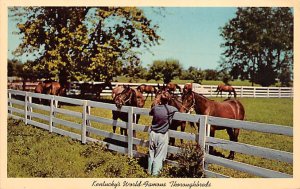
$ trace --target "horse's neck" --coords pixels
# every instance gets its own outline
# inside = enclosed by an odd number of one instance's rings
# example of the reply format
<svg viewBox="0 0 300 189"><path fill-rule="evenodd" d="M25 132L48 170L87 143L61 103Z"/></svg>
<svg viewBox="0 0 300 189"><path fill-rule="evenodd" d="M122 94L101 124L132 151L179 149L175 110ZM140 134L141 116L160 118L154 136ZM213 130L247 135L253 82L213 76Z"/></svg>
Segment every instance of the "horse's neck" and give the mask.
<svg viewBox="0 0 300 189"><path fill-rule="evenodd" d="M178 109L179 109L183 106L182 105L177 99L173 98L172 97L170 105L174 106Z"/></svg>
<svg viewBox="0 0 300 189"><path fill-rule="evenodd" d="M206 110L210 107L209 106L213 101L209 99L202 95L196 94L195 95L195 109L196 113L202 114L206 114Z"/></svg>

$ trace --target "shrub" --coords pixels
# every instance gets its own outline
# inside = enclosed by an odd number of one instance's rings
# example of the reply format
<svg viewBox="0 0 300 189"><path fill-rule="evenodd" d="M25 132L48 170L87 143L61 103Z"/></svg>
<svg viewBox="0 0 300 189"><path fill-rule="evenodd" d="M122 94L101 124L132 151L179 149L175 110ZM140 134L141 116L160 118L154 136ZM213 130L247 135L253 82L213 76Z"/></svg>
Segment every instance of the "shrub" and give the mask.
<svg viewBox="0 0 300 189"><path fill-rule="evenodd" d="M181 147L181 152L175 155L175 159L178 163L178 166L171 166L169 165L165 166L160 175L163 177L169 177L174 178L172 177L187 178L199 178L203 176L203 152L201 148L198 144L188 143L187 144L183 144Z"/></svg>

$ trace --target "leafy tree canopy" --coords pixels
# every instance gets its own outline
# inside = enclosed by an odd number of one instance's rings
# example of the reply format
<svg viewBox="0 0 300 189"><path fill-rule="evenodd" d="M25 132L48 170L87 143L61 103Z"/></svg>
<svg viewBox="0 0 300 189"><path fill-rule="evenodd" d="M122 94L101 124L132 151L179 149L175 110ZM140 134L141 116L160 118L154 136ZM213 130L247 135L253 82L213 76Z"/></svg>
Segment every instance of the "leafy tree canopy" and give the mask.
<svg viewBox="0 0 300 189"><path fill-rule="evenodd" d="M169 60L162 61L160 60L154 61L152 65L151 64L148 72L148 76L147 78L148 80L153 79L157 81L159 80L163 80L164 83L168 83L174 78L181 75L182 67L178 60L177 60L167 59Z"/></svg>
<svg viewBox="0 0 300 189"><path fill-rule="evenodd" d="M224 60L220 66L225 70L229 70L230 74L235 78L248 79L263 86L268 86L275 83L276 79L282 74L286 75L289 69L289 77L291 77L291 69L293 65L293 16L292 9L288 8L260 8L254 7L252 8L238 8L235 17L228 22L221 30L221 35L224 39L224 42L221 46L224 47Z"/></svg>
<svg viewBox="0 0 300 189"><path fill-rule="evenodd" d="M33 63L25 65L25 69L30 70L35 70L43 72L48 71L47 77L55 77L60 80L64 81L71 80L87 80L108 81L122 72L122 68L134 63L131 62L139 59L137 50L132 50L142 47L147 48L153 45L159 44L161 38L157 33L158 26L152 24L151 20L148 19L140 8L132 7L15 7L10 9L10 16L19 20L18 28L23 37L22 42L14 52L17 56L25 54L35 55L36 59Z"/></svg>

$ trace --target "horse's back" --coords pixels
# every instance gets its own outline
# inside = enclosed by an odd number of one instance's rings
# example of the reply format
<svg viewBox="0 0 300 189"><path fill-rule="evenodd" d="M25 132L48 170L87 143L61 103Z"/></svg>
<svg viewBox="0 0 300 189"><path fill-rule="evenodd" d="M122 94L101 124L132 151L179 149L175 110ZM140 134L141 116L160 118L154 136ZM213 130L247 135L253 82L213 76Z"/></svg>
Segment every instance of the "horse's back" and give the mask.
<svg viewBox="0 0 300 189"><path fill-rule="evenodd" d="M233 119L243 120L245 116L245 111L244 107L240 101L239 100L231 99L230 100L226 100L222 102L225 103L229 104L233 111L233 115L234 115Z"/></svg>
<svg viewBox="0 0 300 189"><path fill-rule="evenodd" d="M37 86L35 88L35 93L43 93L43 91L44 87L42 82L39 82Z"/></svg>

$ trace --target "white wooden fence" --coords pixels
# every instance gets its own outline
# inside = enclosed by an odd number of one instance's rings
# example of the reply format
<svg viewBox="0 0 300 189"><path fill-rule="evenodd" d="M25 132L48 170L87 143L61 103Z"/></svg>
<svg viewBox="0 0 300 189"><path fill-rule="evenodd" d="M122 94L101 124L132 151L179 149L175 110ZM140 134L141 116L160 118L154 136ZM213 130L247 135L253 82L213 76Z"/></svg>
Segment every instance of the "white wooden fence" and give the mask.
<svg viewBox="0 0 300 189"><path fill-rule="evenodd" d="M237 97L243 97L266 98L292 98L293 96L293 88L291 87L262 87L242 86L232 86L236 89ZM194 88L195 92L201 93L202 94L208 97L216 97L217 93L217 91L216 93L217 85L201 85L201 87L199 88ZM71 88L68 92L68 94L80 94L80 91L79 84L84 82L72 82ZM24 83L21 82L17 83L8 83L8 88L11 89L15 89L20 90L23 88L23 84ZM140 85L145 83L130 83L112 82L112 86L114 87L117 85L128 85L132 87L136 87ZM38 83L39 82L26 82L26 90L30 91L34 91L35 88ZM101 93L101 96L111 96L111 90L107 89ZM228 93L227 92L223 92L222 97L226 98L228 97ZM157 86L157 83L146 83L148 85ZM104 83L102 82L88 82L91 84ZM183 89L183 85L179 85L182 87ZM146 96L146 94L143 95Z"/></svg>
<svg viewBox="0 0 300 189"><path fill-rule="evenodd" d="M241 86L233 86L236 92L237 96L243 98L243 97L264 98L292 98L293 96L293 88L291 87L263 87ZM202 85L198 88L194 88L193 90L198 93L200 93L208 97L216 97L217 93L216 91L217 87L217 85ZM114 86L119 85L128 85L132 87L136 87L140 85L145 83L128 83L112 82L113 87ZM111 94L111 90L104 90L101 94L101 96L110 96ZM79 86L71 89L71 92L73 92L77 94L80 94ZM222 92L222 97L227 98L228 96L228 92ZM146 83L148 85L156 86L159 84L155 83ZM73 82L74 86L75 86L81 82ZM183 89L184 85L178 85ZM98 83L102 83L100 82L94 82L94 84ZM220 93L218 96L220 97ZM176 92L179 93L179 91Z"/></svg>
<svg viewBox="0 0 300 189"><path fill-rule="evenodd" d="M44 129L82 141L82 143L100 141L90 137L86 133L91 133L119 141L128 143L127 147L120 146L101 141L102 143L107 145L108 149L133 156L146 156L134 149L134 145L148 147L148 140L146 140L134 137L134 132L148 132L149 126L134 123L132 117L135 114L145 115L149 116L149 109L124 106L119 110L123 112L128 112L129 122L116 121L91 114L91 108L101 108L109 110L117 110L116 106L112 104L55 96L39 94L29 92L13 90L8 90L8 115L16 119L22 119L26 124L30 124ZM208 135L210 125L216 125L255 131L259 132L270 133L293 137L293 128L286 126L249 122L199 115L195 115L180 113L176 113L173 119L194 122L200 122L199 134L195 134L170 130L168 136L191 141L197 141L205 151L204 160L204 172L206 177L229 177L219 173L213 172L208 169L208 164L215 164L251 174L261 177L280 178L290 178L292 175L235 161L213 156L207 153L208 146L216 146L226 150L231 150L241 153L289 163L293 164L293 153L282 151L236 142L215 138ZM91 121L105 124L111 127L113 125L118 127L127 129L128 136L125 136L98 129L91 125ZM60 108L57 105L62 102L82 107L82 112L77 112ZM57 113L79 118L81 120L81 124L61 119L56 116ZM36 98L42 98L50 101L50 106L41 105L32 102ZM180 149L174 146L168 146L168 152L173 154L178 153ZM60 124L74 129L79 132L67 131L55 125ZM48 112L48 115L38 113L33 110L44 110ZM38 118L45 121L45 123L36 121L32 118ZM169 163L177 164L176 163L168 160Z"/></svg>

